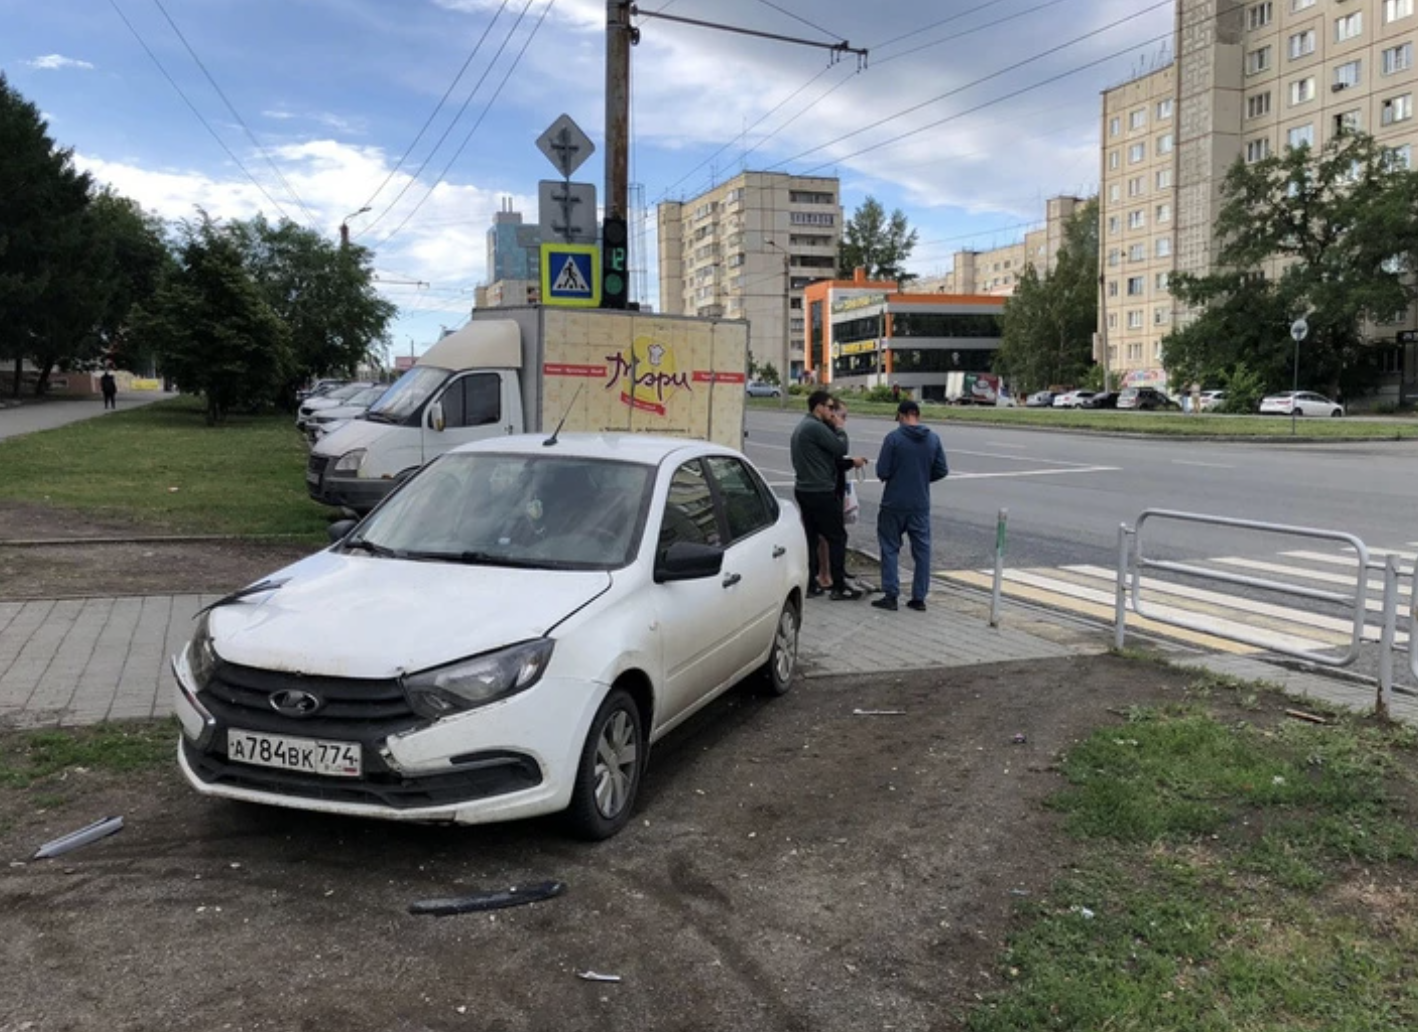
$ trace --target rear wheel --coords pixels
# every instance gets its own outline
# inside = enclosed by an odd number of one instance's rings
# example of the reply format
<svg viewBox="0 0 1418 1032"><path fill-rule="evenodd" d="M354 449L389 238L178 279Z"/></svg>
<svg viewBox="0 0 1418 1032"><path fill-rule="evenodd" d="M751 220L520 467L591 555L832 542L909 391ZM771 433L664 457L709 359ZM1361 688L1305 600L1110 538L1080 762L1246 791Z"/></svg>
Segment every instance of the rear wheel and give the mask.
<svg viewBox="0 0 1418 1032"><path fill-rule="evenodd" d="M1336 408L1332 411L1331 416L1333 418L1340 418L1343 414L1343 410L1339 408Z"/></svg>
<svg viewBox="0 0 1418 1032"><path fill-rule="evenodd" d="M1297 408L1293 408L1291 412L1292 417L1302 417L1304 414L1303 410Z"/></svg>
<svg viewBox="0 0 1418 1032"><path fill-rule="evenodd" d="M573 833L588 840L603 840L619 832L630 819L644 766L645 749L639 709L628 692L621 688L613 688L602 704L592 722L580 759L570 805L564 815Z"/></svg>
<svg viewBox="0 0 1418 1032"><path fill-rule="evenodd" d="M782 696L790 690L796 667L800 627L800 616L797 606L790 599L784 605L775 629L773 643L768 660L758 672L759 682L764 693L773 696Z"/></svg>

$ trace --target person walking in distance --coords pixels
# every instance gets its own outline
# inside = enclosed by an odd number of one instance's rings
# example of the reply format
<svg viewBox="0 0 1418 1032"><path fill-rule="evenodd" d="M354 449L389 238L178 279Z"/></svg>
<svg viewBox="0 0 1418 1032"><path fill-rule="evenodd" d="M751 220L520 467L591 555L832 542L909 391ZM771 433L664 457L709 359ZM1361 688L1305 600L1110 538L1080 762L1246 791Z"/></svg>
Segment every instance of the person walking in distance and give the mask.
<svg viewBox="0 0 1418 1032"><path fill-rule="evenodd" d="M807 402L808 412L792 433L790 449L795 479L794 495L801 514L809 550L809 595L820 595L824 591L818 580L819 562L816 542L819 536L827 541L831 582L830 599L835 600L854 600L861 597L862 592L848 586L845 577L847 533L843 517L843 503L837 492L838 472L863 467L867 461L864 457L848 457L845 436L839 437L831 424L830 406L833 400L827 391L817 390L810 395Z"/></svg>
<svg viewBox="0 0 1418 1032"><path fill-rule="evenodd" d="M878 513L878 543L881 559L882 598L872 601L874 607L890 611L897 610L900 587L899 556L903 533L909 538L913 565L912 591L907 607L917 611L926 611L925 599L929 588L931 563L930 484L948 476L947 459L939 435L919 423L920 414L917 402L906 400L897 405L898 428L885 437L877 463L877 476L885 485Z"/></svg>
<svg viewBox="0 0 1418 1032"><path fill-rule="evenodd" d="M847 404L839 398L834 398L829 403L827 423L842 441L844 446L850 450L850 445L845 427L847 416ZM826 539L820 536L817 539L818 563L818 576L815 584L825 591L831 588L831 570L829 549ZM836 492L839 502L845 503L847 484L847 474L845 469L838 469Z"/></svg>
<svg viewBox="0 0 1418 1032"><path fill-rule="evenodd" d="M105 369L100 378L100 385L104 409L116 409L116 382L111 370Z"/></svg>

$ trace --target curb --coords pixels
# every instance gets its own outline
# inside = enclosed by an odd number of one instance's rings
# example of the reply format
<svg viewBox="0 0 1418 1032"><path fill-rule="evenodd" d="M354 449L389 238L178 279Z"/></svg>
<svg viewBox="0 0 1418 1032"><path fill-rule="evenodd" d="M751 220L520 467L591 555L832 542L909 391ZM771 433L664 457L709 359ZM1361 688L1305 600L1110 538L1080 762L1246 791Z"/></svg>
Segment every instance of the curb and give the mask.
<svg viewBox="0 0 1418 1032"><path fill-rule="evenodd" d="M271 543L286 541L297 544L305 543L307 539L295 534L271 534L267 535L181 535L138 537L65 538L55 539L0 539L0 548L28 548L61 547L85 545L126 545L248 542Z"/></svg>

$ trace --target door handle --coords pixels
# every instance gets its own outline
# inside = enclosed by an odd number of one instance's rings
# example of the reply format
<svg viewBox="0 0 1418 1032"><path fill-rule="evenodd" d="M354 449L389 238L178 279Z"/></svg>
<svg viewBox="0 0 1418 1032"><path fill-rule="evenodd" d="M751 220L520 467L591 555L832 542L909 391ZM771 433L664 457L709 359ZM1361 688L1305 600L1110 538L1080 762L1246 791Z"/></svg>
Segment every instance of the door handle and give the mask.
<svg viewBox="0 0 1418 1032"><path fill-rule="evenodd" d="M722 586L725 588L729 588L739 583L742 579L741 575L736 573L726 576L722 582Z"/></svg>
<svg viewBox="0 0 1418 1032"><path fill-rule="evenodd" d="M772 557L775 559L780 558L786 554L786 548L782 546L775 546L772 553Z"/></svg>

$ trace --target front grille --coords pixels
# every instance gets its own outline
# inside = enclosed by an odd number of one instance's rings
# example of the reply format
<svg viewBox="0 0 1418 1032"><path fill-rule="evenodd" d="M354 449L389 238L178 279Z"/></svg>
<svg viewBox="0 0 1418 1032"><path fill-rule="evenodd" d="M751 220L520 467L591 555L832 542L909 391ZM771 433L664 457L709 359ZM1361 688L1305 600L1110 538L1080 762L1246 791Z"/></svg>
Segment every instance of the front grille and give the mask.
<svg viewBox="0 0 1418 1032"><path fill-rule="evenodd" d="M307 484L310 491L314 492L319 490L323 482L325 472L331 460L329 456L311 454L308 461L307 470Z"/></svg>
<svg viewBox="0 0 1418 1032"><path fill-rule="evenodd" d="M222 663L199 698L223 724L270 733L360 741L370 745L388 736L432 723L413 712L397 680L306 676ZM270 704L271 695L288 689L308 693L320 700L319 710L307 717L294 717L277 712Z"/></svg>
<svg viewBox="0 0 1418 1032"><path fill-rule="evenodd" d="M189 766L204 783L272 793L278 795L331 802L376 805L401 810L450 805L498 796L533 787L542 782L538 763L524 755L505 751L468 756L459 768L445 773L416 777L404 777L388 770L369 749L365 750L365 773L359 778L339 778L302 774L271 768L230 763L223 755L203 753L184 739L183 748ZM225 749L224 736L218 736L218 744ZM371 769L372 760L380 769Z"/></svg>

